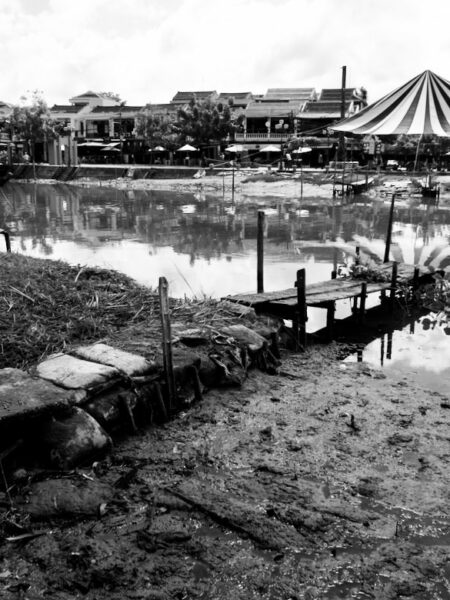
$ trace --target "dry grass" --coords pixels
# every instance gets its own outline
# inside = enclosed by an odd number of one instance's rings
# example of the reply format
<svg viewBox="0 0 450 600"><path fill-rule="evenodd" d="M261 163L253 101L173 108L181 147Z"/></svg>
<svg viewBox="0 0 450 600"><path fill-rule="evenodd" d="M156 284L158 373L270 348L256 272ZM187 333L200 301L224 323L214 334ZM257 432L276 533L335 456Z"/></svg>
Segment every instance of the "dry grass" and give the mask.
<svg viewBox="0 0 450 600"><path fill-rule="evenodd" d="M35 363L44 356L54 352L64 350L68 345L100 339L127 325L147 321L159 315L159 301L154 291L138 285L131 279L116 272L84 267L72 267L62 262L31 258L14 254L0 254L0 368L9 367L25 368Z"/></svg>

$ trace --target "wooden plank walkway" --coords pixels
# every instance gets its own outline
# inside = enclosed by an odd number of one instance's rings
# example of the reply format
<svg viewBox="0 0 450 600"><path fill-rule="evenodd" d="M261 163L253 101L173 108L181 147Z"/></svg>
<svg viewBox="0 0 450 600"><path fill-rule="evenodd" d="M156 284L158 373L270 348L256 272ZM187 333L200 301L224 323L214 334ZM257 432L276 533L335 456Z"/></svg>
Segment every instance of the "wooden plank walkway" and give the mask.
<svg viewBox="0 0 450 600"><path fill-rule="evenodd" d="M312 284L306 285L305 293L306 305L311 306L321 306L339 300L357 297L361 292L362 283L367 283L366 294L383 291L390 289L392 285L391 278L393 263L389 262L378 266L377 271L387 280L379 282L367 282L363 279L353 278L332 279ZM293 307L297 302L297 288L293 287L281 291L257 293L247 293L227 296L222 299L242 304L256 308L262 308L261 305L282 304ZM397 275L396 282L402 284L412 283L414 276L414 272L417 267L419 278L432 273L428 267L409 265L401 263L397 265Z"/></svg>
<svg viewBox="0 0 450 600"><path fill-rule="evenodd" d="M353 278L349 277L324 281L305 286L305 269L298 271L296 287L274 292L249 293L226 296L222 299L252 307L259 313L263 313L275 315L285 319L292 319L299 347L304 348L306 343L307 306L327 309L327 327L330 338L332 335L336 300L353 299L353 311L361 320L364 318L366 298L370 294L381 292L381 297L385 297L387 291L390 292L389 306L392 311L394 305L395 293L398 285L405 285L416 286L422 277L433 274L433 270L427 267L393 262L389 262L378 265L376 270L382 280L378 282L368 281L361 278Z"/></svg>

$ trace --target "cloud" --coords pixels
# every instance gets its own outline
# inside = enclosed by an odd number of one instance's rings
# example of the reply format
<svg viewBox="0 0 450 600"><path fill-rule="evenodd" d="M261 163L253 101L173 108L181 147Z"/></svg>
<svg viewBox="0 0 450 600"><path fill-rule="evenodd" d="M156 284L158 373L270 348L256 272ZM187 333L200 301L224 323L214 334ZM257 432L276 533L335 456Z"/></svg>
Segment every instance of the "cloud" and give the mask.
<svg viewBox="0 0 450 600"><path fill-rule="evenodd" d="M347 85L367 88L370 100L376 100L426 68L450 79L450 70L446 61L450 47L445 26L450 16L450 5L437 0L395 0L339 0L217 0L211 3L204 0L132 0L126 3L120 0L24 0L14 2L0 0L0 55L6 68L0 90L2 100L14 102L27 90L42 89L49 103L66 103L70 97L88 89L115 91L130 104L170 101L177 90L212 89L219 91L251 91L262 94L268 87L340 87L341 67L347 65ZM430 22L432 14L440 15Z"/></svg>

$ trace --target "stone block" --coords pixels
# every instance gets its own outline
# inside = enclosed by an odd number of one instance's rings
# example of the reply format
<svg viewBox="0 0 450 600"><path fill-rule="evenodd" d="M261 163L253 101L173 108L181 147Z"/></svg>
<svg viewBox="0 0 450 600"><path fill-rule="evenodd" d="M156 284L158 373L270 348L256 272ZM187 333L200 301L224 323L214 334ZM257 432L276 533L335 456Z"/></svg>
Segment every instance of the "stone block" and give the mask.
<svg viewBox="0 0 450 600"><path fill-rule="evenodd" d="M90 361L113 367L130 377L143 375L153 372L156 368L155 364L138 355L118 349L103 343L97 343L92 345L79 347L75 349L73 353L76 357Z"/></svg>
<svg viewBox="0 0 450 600"><path fill-rule="evenodd" d="M58 387L47 381L33 377L21 370L12 368L0 369L0 424L4 424L14 420L20 420L26 417L33 417L49 411L61 410L69 406L73 401L73 395L69 392Z"/></svg>
<svg viewBox="0 0 450 600"><path fill-rule="evenodd" d="M37 374L42 378L50 381L62 387L72 389L91 389L108 384L112 385L121 379L119 371L113 367L80 359L68 355L58 354L50 357L37 366Z"/></svg>

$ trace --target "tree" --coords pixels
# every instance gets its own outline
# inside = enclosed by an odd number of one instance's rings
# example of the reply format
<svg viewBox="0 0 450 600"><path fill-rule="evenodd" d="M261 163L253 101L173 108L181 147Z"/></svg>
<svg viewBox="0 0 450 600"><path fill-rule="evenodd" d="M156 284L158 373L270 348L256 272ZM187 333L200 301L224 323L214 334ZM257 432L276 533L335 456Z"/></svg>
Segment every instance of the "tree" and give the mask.
<svg viewBox="0 0 450 600"><path fill-rule="evenodd" d="M11 114L10 121L12 128L17 136L26 142L34 165L35 161L35 145L39 142L44 142L57 136L58 132L63 125L52 119L46 102L39 91L34 91L30 97L24 96L21 99L21 104L14 106Z"/></svg>
<svg viewBox="0 0 450 600"><path fill-rule="evenodd" d="M109 91L107 92L100 92L99 94L104 97L115 101L119 103L123 106L126 104L126 101L122 101L120 95L114 92Z"/></svg>
<svg viewBox="0 0 450 600"><path fill-rule="evenodd" d="M176 124L172 121L159 115L152 114L151 105L148 105L137 115L135 128L137 136L143 138L150 147L161 145L169 150L175 149L179 144L179 130Z"/></svg>
<svg viewBox="0 0 450 600"><path fill-rule="evenodd" d="M196 145L200 146L212 143L218 143L229 136L232 137L236 131L243 131L243 125L244 115L233 117L229 105L224 105L221 103L215 103L209 100L199 101L192 99L186 108L179 109L178 114L178 126L183 142L190 141Z"/></svg>

